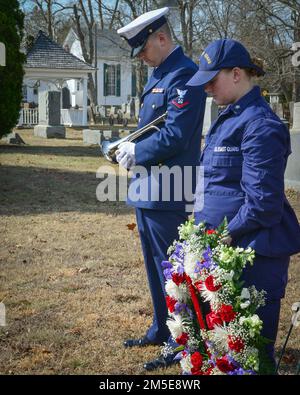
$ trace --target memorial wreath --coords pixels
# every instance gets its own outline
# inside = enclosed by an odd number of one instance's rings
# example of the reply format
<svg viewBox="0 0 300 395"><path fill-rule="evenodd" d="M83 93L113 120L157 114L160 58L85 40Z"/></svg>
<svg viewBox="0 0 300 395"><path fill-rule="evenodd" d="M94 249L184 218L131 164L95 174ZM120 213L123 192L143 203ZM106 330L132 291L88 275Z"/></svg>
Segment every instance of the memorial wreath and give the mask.
<svg viewBox="0 0 300 395"><path fill-rule="evenodd" d="M165 278L166 300L170 318L166 321L171 334L178 344L176 358L180 359L182 374L205 375L212 375L219 374L234 375L257 374L266 373L269 369L264 350L267 340L261 336L262 322L256 313L257 309L265 304L265 290L257 291L254 286L245 288L241 279L242 272L247 264L253 265L255 253L250 247L246 249L225 245L222 240L228 235L226 218L216 230L207 230L204 223L194 225L194 220L190 220L179 227L179 241L175 241L168 251L169 260L162 262ZM166 346L163 351L166 355L170 351Z"/></svg>

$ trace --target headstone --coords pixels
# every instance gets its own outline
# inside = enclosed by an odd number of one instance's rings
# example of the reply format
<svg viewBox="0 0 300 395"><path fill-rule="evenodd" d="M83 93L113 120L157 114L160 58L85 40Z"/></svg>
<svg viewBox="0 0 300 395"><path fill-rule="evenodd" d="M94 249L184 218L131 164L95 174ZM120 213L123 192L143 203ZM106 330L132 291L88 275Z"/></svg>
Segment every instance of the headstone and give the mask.
<svg viewBox="0 0 300 395"><path fill-rule="evenodd" d="M115 139L119 138L119 131L117 130L103 130L103 138L108 140Z"/></svg>
<svg viewBox="0 0 300 395"><path fill-rule="evenodd" d="M295 102L293 106L293 125L291 131L292 132L300 132L300 102Z"/></svg>
<svg viewBox="0 0 300 395"><path fill-rule="evenodd" d="M62 90L62 108L65 109L69 109L71 107L71 103L70 90L69 91L68 87L63 87Z"/></svg>
<svg viewBox="0 0 300 395"><path fill-rule="evenodd" d="M278 102L272 102L274 103L270 103L270 106L275 113L276 113L279 118L283 118L283 104Z"/></svg>
<svg viewBox="0 0 300 395"><path fill-rule="evenodd" d="M102 142L103 138L103 135L101 131L99 130L83 129L83 143L89 145L98 145Z"/></svg>
<svg viewBox="0 0 300 395"><path fill-rule="evenodd" d="M11 132L13 133L9 133L4 139L8 142L6 143L13 144L17 144L19 145L26 144L19 134L15 132Z"/></svg>
<svg viewBox="0 0 300 395"><path fill-rule="evenodd" d="M4 303L2 302L0 302L0 326L6 326L6 308Z"/></svg>
<svg viewBox="0 0 300 395"><path fill-rule="evenodd" d="M217 118L218 114L218 108L217 104L213 101L213 98L209 97L206 100L205 112L204 116L203 125L203 135L206 135L213 121Z"/></svg>
<svg viewBox="0 0 300 395"><path fill-rule="evenodd" d="M134 115L137 120L139 116L140 106L140 102L139 98L135 98L134 101L134 109L135 113Z"/></svg>
<svg viewBox="0 0 300 395"><path fill-rule="evenodd" d="M6 66L6 49L4 43L0 42L0 66Z"/></svg>
<svg viewBox="0 0 300 395"><path fill-rule="evenodd" d="M65 127L61 125L61 114L60 107L61 99L60 101L61 93L57 91L45 91L39 93L39 123L34 128L34 135L37 136L47 138L65 138Z"/></svg>
<svg viewBox="0 0 300 395"><path fill-rule="evenodd" d="M285 175L285 187L289 187L294 189L300 192L300 163L299 159L300 145L300 102L294 103L293 120L293 126L290 131L291 143L291 148L292 152L288 159Z"/></svg>
<svg viewBox="0 0 300 395"><path fill-rule="evenodd" d="M130 103L130 117L133 118L135 117L136 112L135 107L136 109L136 104L135 106L136 103L134 98L132 96Z"/></svg>

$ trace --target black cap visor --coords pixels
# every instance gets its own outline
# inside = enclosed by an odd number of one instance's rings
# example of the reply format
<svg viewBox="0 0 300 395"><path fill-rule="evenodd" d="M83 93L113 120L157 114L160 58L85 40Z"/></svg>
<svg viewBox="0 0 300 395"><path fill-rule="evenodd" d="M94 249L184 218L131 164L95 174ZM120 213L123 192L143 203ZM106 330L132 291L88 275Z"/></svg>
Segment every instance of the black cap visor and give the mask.
<svg viewBox="0 0 300 395"><path fill-rule="evenodd" d="M132 48L131 53L131 58L135 58L136 56L140 54L140 53L144 48L147 42L148 38L144 41L144 43L139 46L135 48Z"/></svg>

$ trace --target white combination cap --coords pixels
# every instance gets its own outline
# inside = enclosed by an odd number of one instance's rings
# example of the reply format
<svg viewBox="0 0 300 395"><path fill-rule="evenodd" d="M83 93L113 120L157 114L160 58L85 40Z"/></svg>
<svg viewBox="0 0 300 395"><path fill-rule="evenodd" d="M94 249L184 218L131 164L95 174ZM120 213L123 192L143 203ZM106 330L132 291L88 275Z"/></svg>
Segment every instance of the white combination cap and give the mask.
<svg viewBox="0 0 300 395"><path fill-rule="evenodd" d="M143 14L131 22L127 25L117 30L118 34L125 39L132 48L131 57L137 56L144 47L146 43L149 36L160 28L160 27L167 22L166 16L169 11L168 7L158 9Z"/></svg>

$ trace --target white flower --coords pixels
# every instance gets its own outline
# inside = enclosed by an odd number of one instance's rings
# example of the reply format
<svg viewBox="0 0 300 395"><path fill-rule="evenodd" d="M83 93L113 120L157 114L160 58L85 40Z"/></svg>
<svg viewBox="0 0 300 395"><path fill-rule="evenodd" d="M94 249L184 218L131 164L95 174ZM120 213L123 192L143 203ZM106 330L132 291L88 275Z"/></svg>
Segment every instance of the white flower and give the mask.
<svg viewBox="0 0 300 395"><path fill-rule="evenodd" d="M243 309L247 308L252 303L248 300L240 304L240 307Z"/></svg>
<svg viewBox="0 0 300 395"><path fill-rule="evenodd" d="M184 265L185 271L191 279L195 280L199 277L198 273L195 273L196 265L198 259L196 255L190 252L187 252L184 258Z"/></svg>
<svg viewBox="0 0 300 395"><path fill-rule="evenodd" d="M219 257L220 260L225 263L230 263L232 259L232 256L231 255L227 250L223 249L220 254Z"/></svg>
<svg viewBox="0 0 300 395"><path fill-rule="evenodd" d="M261 321L258 315L256 314L255 314L251 316L251 321L253 326L260 325L261 323Z"/></svg>
<svg viewBox="0 0 300 395"><path fill-rule="evenodd" d="M228 273L229 272L224 272L223 275L223 279L226 280L231 281L234 275L234 271L232 270Z"/></svg>
<svg viewBox="0 0 300 395"><path fill-rule="evenodd" d="M250 336L253 337L262 329L262 322L258 316L258 315L255 314L249 317L240 317L239 323L248 329L249 333Z"/></svg>
<svg viewBox="0 0 300 395"><path fill-rule="evenodd" d="M180 337L184 330L182 320L180 316L178 315L174 315L173 318L169 318L166 323L168 327L173 338L175 339L178 337Z"/></svg>
<svg viewBox="0 0 300 395"><path fill-rule="evenodd" d="M209 291L206 287L204 282L202 285L201 283L200 291L201 295L206 303L207 302L208 302L212 304L216 304L218 301L218 291Z"/></svg>
<svg viewBox="0 0 300 395"><path fill-rule="evenodd" d="M186 303L185 302L187 301L188 297L188 295L186 287L183 283L179 286L176 285L173 281L174 280L167 280L165 284L165 289L167 294L171 297L172 297L178 301Z"/></svg>
<svg viewBox="0 0 300 395"><path fill-rule="evenodd" d="M212 331L212 338L213 340L220 349L227 350L228 348L228 332L226 328L227 327L216 325Z"/></svg>
<svg viewBox="0 0 300 395"><path fill-rule="evenodd" d="M189 353L186 357L183 357L180 361L180 363L182 370L183 375L185 373L190 374L193 367L191 362L191 358Z"/></svg>
<svg viewBox="0 0 300 395"><path fill-rule="evenodd" d="M241 299L250 299L250 293L248 289L249 288L243 288L241 294Z"/></svg>

